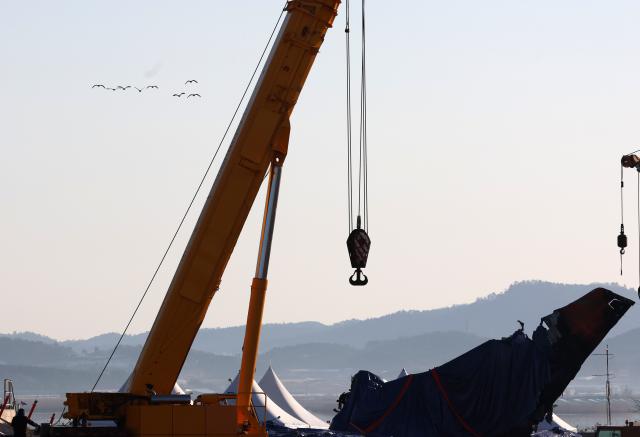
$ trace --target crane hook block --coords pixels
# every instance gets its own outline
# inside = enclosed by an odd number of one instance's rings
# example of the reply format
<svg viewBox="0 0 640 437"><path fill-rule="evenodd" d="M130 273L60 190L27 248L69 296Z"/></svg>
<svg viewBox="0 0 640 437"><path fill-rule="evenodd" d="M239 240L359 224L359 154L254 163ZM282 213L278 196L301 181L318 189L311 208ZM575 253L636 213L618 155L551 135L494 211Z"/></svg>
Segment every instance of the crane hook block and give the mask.
<svg viewBox="0 0 640 437"><path fill-rule="evenodd" d="M630 168L636 168L639 172L640 170L640 159L637 155L633 154L630 154L622 156L621 160L621 164L623 167Z"/></svg>
<svg viewBox="0 0 640 437"><path fill-rule="evenodd" d="M348 237L347 242L347 247L352 268L357 269L349 279L350 283L355 286L360 286L368 284L368 279L361 269L366 267L367 260L371 242L369 237L365 230L359 227L353 230Z"/></svg>
<svg viewBox="0 0 640 437"><path fill-rule="evenodd" d="M620 233L617 238L618 247L620 248L620 253L622 256L625 252L625 248L627 247L627 237L624 232L624 225L621 225L621 228Z"/></svg>

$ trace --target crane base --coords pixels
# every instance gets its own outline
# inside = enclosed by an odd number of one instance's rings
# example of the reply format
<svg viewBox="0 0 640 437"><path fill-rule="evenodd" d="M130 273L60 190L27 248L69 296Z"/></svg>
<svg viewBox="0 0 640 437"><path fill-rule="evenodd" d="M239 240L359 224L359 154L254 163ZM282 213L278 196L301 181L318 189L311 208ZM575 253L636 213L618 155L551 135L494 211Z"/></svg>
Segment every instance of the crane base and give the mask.
<svg viewBox="0 0 640 437"><path fill-rule="evenodd" d="M101 437L105 436L118 437L187 437L235 437L239 436L268 437L266 427L259 422L253 408L243 424L238 426L238 411L235 394L208 394L199 396L193 404L185 403L153 403L149 397L145 401L142 397L123 393L93 393L67 395L69 411L64 417L74 419L74 423L83 423L82 419L91 420L113 420L119 427L101 427L87 426L65 427L43 427L43 436L56 437ZM118 416L106 417L106 411L118 411ZM118 408L114 408L116 399L124 402ZM68 402L75 398L79 403ZM100 398L104 403L99 402Z"/></svg>

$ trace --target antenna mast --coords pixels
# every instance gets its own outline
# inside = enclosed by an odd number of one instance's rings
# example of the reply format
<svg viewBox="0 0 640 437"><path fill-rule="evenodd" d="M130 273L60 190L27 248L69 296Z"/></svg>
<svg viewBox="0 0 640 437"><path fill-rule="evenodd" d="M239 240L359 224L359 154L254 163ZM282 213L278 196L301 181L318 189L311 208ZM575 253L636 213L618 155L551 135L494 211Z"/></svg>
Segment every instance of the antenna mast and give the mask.
<svg viewBox="0 0 640 437"><path fill-rule="evenodd" d="M611 394L610 377L615 376L609 372L609 357L614 355L609 353L608 345L606 345L605 352L606 353L594 354L591 355L598 356L606 356L606 374L593 375L593 376L606 377L605 388L606 397L607 405L607 425L611 425Z"/></svg>

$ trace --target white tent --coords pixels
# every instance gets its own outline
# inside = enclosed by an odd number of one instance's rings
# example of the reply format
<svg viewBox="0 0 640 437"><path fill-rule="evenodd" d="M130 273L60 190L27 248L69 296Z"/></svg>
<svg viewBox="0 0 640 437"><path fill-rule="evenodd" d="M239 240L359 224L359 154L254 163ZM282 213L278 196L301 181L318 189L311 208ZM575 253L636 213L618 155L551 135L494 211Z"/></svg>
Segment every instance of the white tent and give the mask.
<svg viewBox="0 0 640 437"><path fill-rule="evenodd" d="M187 394L185 390L176 382L174 385L174 386L171 393L173 395L183 395Z"/></svg>
<svg viewBox="0 0 640 437"><path fill-rule="evenodd" d="M577 432L577 428L571 425L566 422L561 418L554 413L553 413L551 422L547 422L544 418L538 425L538 431L550 430L554 428L559 427L560 429L576 433Z"/></svg>
<svg viewBox="0 0 640 437"><path fill-rule="evenodd" d="M409 375L405 368L402 368L402 369L397 378L395 379L401 379L399 378L405 377Z"/></svg>
<svg viewBox="0 0 640 437"><path fill-rule="evenodd" d="M313 428L328 429L328 424L315 416L301 405L286 388L270 366L260 381L259 384L270 399L289 414L306 423Z"/></svg>
<svg viewBox="0 0 640 437"><path fill-rule="evenodd" d="M187 394L185 390L176 382L171 392L172 395L183 395ZM125 382L120 388L117 392L125 392L129 391L130 387L129 387L132 375L130 374L126 381Z"/></svg>
<svg viewBox="0 0 640 437"><path fill-rule="evenodd" d="M263 423L266 421L291 428L309 428L308 424L292 416L277 405L274 401L269 398L257 382L253 379L252 394L252 402L259 420ZM225 393L237 393L237 389L239 382L239 376L238 374L225 391Z"/></svg>

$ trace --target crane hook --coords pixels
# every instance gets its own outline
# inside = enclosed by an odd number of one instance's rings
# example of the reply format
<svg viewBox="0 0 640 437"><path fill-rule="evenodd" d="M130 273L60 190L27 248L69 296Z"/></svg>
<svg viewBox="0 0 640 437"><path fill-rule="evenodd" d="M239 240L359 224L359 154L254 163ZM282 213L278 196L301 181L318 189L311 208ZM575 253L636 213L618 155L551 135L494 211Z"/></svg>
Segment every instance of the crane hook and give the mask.
<svg viewBox="0 0 640 437"><path fill-rule="evenodd" d="M361 217L357 216L357 228L352 230L347 239L347 246L352 268L356 269L349 279L350 284L356 286L363 286L368 283L368 279L366 275L365 276L361 269L366 267L371 241L366 231L361 228Z"/></svg>
<svg viewBox="0 0 640 437"><path fill-rule="evenodd" d="M360 268L357 268L354 273L350 276L349 281L350 284L354 286L363 286L367 284L368 282L368 277L364 274Z"/></svg>
<svg viewBox="0 0 640 437"><path fill-rule="evenodd" d="M620 255L624 255L625 253L625 249L627 246L627 237L624 232L624 226L625 225L621 224L620 234L618 235L617 240L618 247L620 248Z"/></svg>

